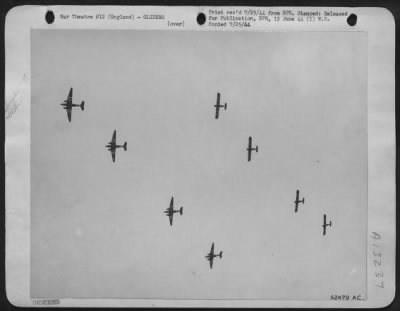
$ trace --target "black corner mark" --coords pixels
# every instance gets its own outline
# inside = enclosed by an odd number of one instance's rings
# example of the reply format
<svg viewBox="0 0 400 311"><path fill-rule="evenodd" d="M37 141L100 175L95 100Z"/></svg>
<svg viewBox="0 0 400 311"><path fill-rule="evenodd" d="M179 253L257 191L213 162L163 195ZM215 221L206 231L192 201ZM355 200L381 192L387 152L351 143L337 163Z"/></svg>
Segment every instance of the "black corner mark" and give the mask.
<svg viewBox="0 0 400 311"><path fill-rule="evenodd" d="M199 13L197 16L197 22L199 25L203 25L206 21L206 15L203 13Z"/></svg>
<svg viewBox="0 0 400 311"><path fill-rule="evenodd" d="M52 24L54 22L55 18L53 11L50 10L46 12L45 19L48 24Z"/></svg>
<svg viewBox="0 0 400 311"><path fill-rule="evenodd" d="M349 26L353 26L352 27L356 25L357 21L357 15L355 14L350 14L348 18L347 17L347 22Z"/></svg>

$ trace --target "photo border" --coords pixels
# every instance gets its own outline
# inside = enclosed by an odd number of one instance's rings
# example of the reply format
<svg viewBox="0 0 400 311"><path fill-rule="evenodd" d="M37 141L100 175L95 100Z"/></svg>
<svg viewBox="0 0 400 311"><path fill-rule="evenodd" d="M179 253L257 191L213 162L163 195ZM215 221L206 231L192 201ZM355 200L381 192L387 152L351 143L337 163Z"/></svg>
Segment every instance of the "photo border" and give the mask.
<svg viewBox="0 0 400 311"><path fill-rule="evenodd" d="M394 299L395 287L395 270L395 206L395 81L394 76L395 28L393 15L387 10L382 8L342 8L361 17L355 28L349 28L345 18L335 18L327 24L317 23L310 25L260 25L249 31L330 31L366 31L368 35L368 233L368 274L368 299L364 301L296 301L256 300L178 300L138 299L58 299L58 305L55 298L49 298L47 302L54 306L68 307L75 306L128 307L132 306L195 307L320 307L328 308L347 307L382 307L388 305ZM49 25L42 19L49 8L56 13L61 12L94 12L94 6L23 6L14 8L7 13L5 29L6 83L5 98L10 99L16 91L22 99L14 115L6 121L5 155L6 177L6 295L12 304L20 306L44 306L46 299L29 299L30 259L30 202L30 169L30 29L159 29L166 29L152 22L143 28L133 24L119 24L83 22L74 20L74 24L64 21ZM168 18L178 15L181 20L184 14L185 29L172 31L213 31L208 27L199 28L195 21L198 12L207 11L208 7L168 7L140 6L127 8L139 15L155 13L162 11ZM376 287L377 272L374 253L384 249L384 261L385 288L379 291ZM120 12L122 7L108 6L101 9L113 12ZM311 8L303 7L292 7L293 10L306 10ZM274 10L289 9L288 7L274 7ZM11 157L16 154L21 155L18 159ZM320 7L320 11L333 9ZM27 78L21 82L21 76Z"/></svg>

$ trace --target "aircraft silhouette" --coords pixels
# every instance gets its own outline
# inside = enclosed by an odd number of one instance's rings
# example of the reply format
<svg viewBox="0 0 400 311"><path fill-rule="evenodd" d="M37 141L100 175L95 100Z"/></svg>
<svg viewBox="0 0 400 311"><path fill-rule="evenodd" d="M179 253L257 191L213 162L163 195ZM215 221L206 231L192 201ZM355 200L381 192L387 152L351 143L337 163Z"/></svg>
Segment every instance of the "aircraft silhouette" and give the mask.
<svg viewBox="0 0 400 311"><path fill-rule="evenodd" d="M214 255L214 243L213 241L210 252L204 257L209 261L210 267L211 270L213 266L213 261L215 257L218 257L222 259L222 251L220 251L220 253L216 255L215 253Z"/></svg>
<svg viewBox="0 0 400 311"><path fill-rule="evenodd" d="M69 122L71 122L72 108L75 107L80 107L83 112L84 108L84 101L81 102L81 104L75 104L72 102L73 92L73 88L70 88L70 90L67 98L64 102L60 104L67 112L67 114Z"/></svg>
<svg viewBox="0 0 400 311"><path fill-rule="evenodd" d="M164 212L169 218L170 225L172 226L173 222L173 217L174 213L180 213L180 215L183 215L183 207L182 207L178 210L174 210L174 199L172 196L170 203L169 208L167 208Z"/></svg>
<svg viewBox="0 0 400 311"><path fill-rule="evenodd" d="M252 138L251 136L249 137L248 148L246 149L248 153L248 161L251 161L251 155L252 151L254 151L258 152L258 144L254 149L252 146Z"/></svg>
<svg viewBox="0 0 400 311"><path fill-rule="evenodd" d="M111 142L109 142L106 146L106 147L111 153L113 162L115 162L115 153L117 148L124 148L125 152L127 149L127 142L126 142L122 145L117 145L116 140L116 130L114 130L114 131Z"/></svg>
<svg viewBox="0 0 400 311"><path fill-rule="evenodd" d="M322 224L323 230L323 235L326 235L326 227L328 226L332 227L332 221L329 222L329 224L327 224L326 219L326 214L324 214L323 221L323 226Z"/></svg>
<svg viewBox="0 0 400 311"><path fill-rule="evenodd" d="M220 93L217 93L217 102L214 106L216 109L215 119L218 119L219 117L219 112L220 108L224 108L225 111L227 108L227 103L226 103L223 105L220 104Z"/></svg>
<svg viewBox="0 0 400 311"><path fill-rule="evenodd" d="M299 190L297 190L296 193L296 200L294 201L295 205L295 212L299 211L298 210L298 207L299 203L303 203L304 205L304 196L302 200L299 199Z"/></svg>

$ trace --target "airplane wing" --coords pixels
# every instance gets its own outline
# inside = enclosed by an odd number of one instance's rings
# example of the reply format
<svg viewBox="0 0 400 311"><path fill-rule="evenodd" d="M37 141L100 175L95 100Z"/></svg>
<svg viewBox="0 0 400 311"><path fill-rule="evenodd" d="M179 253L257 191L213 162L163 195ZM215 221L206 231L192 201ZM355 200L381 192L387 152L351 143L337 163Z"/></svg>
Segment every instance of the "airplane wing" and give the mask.
<svg viewBox="0 0 400 311"><path fill-rule="evenodd" d="M66 108L66 109L69 122L71 122L72 108L72 107L67 108L69 107Z"/></svg>
<svg viewBox="0 0 400 311"><path fill-rule="evenodd" d="M115 162L115 149L111 149L110 151L111 153L113 162Z"/></svg>
<svg viewBox="0 0 400 311"><path fill-rule="evenodd" d="M214 243L213 241L212 246L210 251L210 255L213 256L214 254Z"/></svg>
<svg viewBox="0 0 400 311"><path fill-rule="evenodd" d="M70 88L70 89L67 99L67 103L70 104L72 103L73 89L74 88Z"/></svg>
<svg viewBox="0 0 400 311"><path fill-rule="evenodd" d="M173 213L174 199L172 196L171 199L169 207L166 211L169 218L170 225L172 226L173 222Z"/></svg>
<svg viewBox="0 0 400 311"><path fill-rule="evenodd" d="M214 243L213 241L209 254L208 253L207 258L209 261L210 267L212 270L214 255Z"/></svg>
<svg viewBox="0 0 400 311"><path fill-rule="evenodd" d="M116 144L116 130L114 130L111 142L112 144Z"/></svg>
<svg viewBox="0 0 400 311"><path fill-rule="evenodd" d="M216 108L216 112L215 117L217 120L219 116L220 100L220 93L217 93L217 102L215 106Z"/></svg>
<svg viewBox="0 0 400 311"><path fill-rule="evenodd" d="M253 137L249 136L248 149L247 147L248 155L248 161L251 161L252 143L252 138Z"/></svg>

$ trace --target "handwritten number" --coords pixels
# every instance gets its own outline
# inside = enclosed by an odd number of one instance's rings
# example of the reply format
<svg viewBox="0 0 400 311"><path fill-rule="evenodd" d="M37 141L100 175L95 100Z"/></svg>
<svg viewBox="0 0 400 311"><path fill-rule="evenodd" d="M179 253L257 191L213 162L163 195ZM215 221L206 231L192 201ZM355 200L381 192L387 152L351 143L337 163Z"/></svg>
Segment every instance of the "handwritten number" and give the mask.
<svg viewBox="0 0 400 311"><path fill-rule="evenodd" d="M371 236L373 239L380 240L381 238L380 234L376 233L377 232L372 232L372 236Z"/></svg>
<svg viewBox="0 0 400 311"><path fill-rule="evenodd" d="M379 252L375 252L375 250L373 250L373 255L377 257L382 257L382 254Z"/></svg>
<svg viewBox="0 0 400 311"><path fill-rule="evenodd" d="M379 271L381 272L375 272L375 276L378 277L382 277L383 279L384 276L383 271Z"/></svg>

